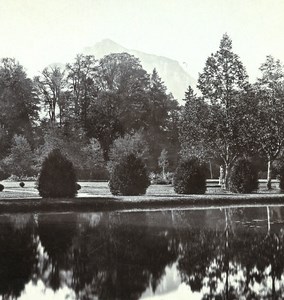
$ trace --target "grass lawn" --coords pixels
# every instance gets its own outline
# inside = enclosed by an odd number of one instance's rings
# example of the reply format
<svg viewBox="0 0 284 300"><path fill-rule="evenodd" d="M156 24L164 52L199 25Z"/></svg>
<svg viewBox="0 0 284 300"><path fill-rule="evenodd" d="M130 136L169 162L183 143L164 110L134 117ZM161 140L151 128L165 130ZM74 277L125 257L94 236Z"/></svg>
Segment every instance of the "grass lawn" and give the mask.
<svg viewBox="0 0 284 300"><path fill-rule="evenodd" d="M1 213L52 212L80 211L84 212L89 211L144 210L149 210L156 209L160 210L169 209L188 209L198 207L210 207L260 205L283 205L284 201L284 194L280 193L276 182L273 183L273 189L268 192L265 186L265 182L261 182L259 190L252 194L233 194L223 190L210 180L208 183L208 187L205 195L180 195L175 193L172 185L151 185L148 189L146 195L140 196L114 196L110 193L107 182L80 182L81 188L76 198L45 199L40 198L34 182L25 182L25 188L20 188L19 182L1 181L5 188L0 194L0 209Z"/></svg>
<svg viewBox="0 0 284 300"><path fill-rule="evenodd" d="M4 185L4 190L0 194L0 199L31 198L39 198L38 191L36 188L36 182L33 181L29 182L30 181L25 182L25 187L23 188L19 186L19 182L11 181L4 181L0 182ZM83 198L88 197L113 197L109 190L107 182L80 182L81 188L78 192L77 197ZM143 198L162 197L186 197L186 195L177 195L174 191L173 186L169 185L151 185L148 189L145 196L138 196L142 200ZM216 186L216 180L208 180L207 187L206 195L211 195L228 196L233 194ZM279 194L280 192L277 181L273 181L272 190L268 191L266 188L265 181L261 179L259 186L259 190L255 193L249 195L264 194ZM210 187L213 185L215 187Z"/></svg>

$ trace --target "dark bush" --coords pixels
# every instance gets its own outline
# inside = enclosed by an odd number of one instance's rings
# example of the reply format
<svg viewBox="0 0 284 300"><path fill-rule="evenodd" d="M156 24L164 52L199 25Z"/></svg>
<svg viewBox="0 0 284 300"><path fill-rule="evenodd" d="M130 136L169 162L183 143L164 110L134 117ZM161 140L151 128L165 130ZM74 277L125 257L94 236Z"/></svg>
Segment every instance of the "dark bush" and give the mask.
<svg viewBox="0 0 284 300"><path fill-rule="evenodd" d="M61 197L74 197L77 192L77 180L75 170L73 164L66 157L61 154L60 150L56 149L51 151L47 158L43 162L40 174L38 181L38 187L39 193L43 198L54 197L54 198Z"/></svg>
<svg viewBox="0 0 284 300"><path fill-rule="evenodd" d="M250 193L258 188L258 172L256 168L251 161L251 160L245 158L241 158L236 161L231 170L231 172L229 178L229 187L230 191L237 193Z"/></svg>
<svg viewBox="0 0 284 300"><path fill-rule="evenodd" d="M4 185L0 184L0 191L1 193L4 189Z"/></svg>
<svg viewBox="0 0 284 300"><path fill-rule="evenodd" d="M110 190L113 195L140 195L145 194L147 189L150 184L150 181L147 172L146 168L141 158L137 158L134 154L129 154L121 159L113 168L110 175L110 179L109 184Z"/></svg>
<svg viewBox="0 0 284 300"><path fill-rule="evenodd" d="M25 185L25 183L24 182L20 182L19 185L21 185L19 186L23 188Z"/></svg>
<svg viewBox="0 0 284 300"><path fill-rule="evenodd" d="M1 166L0 164L0 180L4 180L8 178L11 174L7 173Z"/></svg>
<svg viewBox="0 0 284 300"><path fill-rule="evenodd" d="M277 179L279 179L279 187L282 193L284 190L284 163L280 162L279 164L278 162L277 171Z"/></svg>
<svg viewBox="0 0 284 300"><path fill-rule="evenodd" d="M77 191L81 189L81 185L77 183L76 186Z"/></svg>
<svg viewBox="0 0 284 300"><path fill-rule="evenodd" d="M193 157L193 158L186 159L179 162L178 166L174 175L173 183L175 192L179 194L204 194L206 190L206 168L197 158Z"/></svg>

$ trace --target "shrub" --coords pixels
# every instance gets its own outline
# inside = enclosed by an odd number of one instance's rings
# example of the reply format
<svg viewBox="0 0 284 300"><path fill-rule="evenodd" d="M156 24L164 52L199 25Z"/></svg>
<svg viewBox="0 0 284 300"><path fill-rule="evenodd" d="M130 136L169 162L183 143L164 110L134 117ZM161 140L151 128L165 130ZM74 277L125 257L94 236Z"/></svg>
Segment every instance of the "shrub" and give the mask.
<svg viewBox="0 0 284 300"><path fill-rule="evenodd" d="M81 185L77 183L76 186L77 191L81 189Z"/></svg>
<svg viewBox="0 0 284 300"><path fill-rule="evenodd" d="M0 164L0 180L4 180L8 178L9 177L9 173L5 172L7 171L5 170L4 169L1 165L1 162Z"/></svg>
<svg viewBox="0 0 284 300"><path fill-rule="evenodd" d="M21 185L19 186L23 188L25 185L25 183L24 182L20 182L19 185Z"/></svg>
<svg viewBox="0 0 284 300"><path fill-rule="evenodd" d="M180 161L176 170L173 181L174 187L175 192L179 194L204 194L206 190L206 168L197 158L193 157L191 158Z"/></svg>
<svg viewBox="0 0 284 300"><path fill-rule="evenodd" d="M137 158L134 154L130 154L122 158L117 164L115 164L111 172L109 184L110 190L113 195L140 195L145 194L147 189L150 184L150 181L147 172L146 168L141 158Z"/></svg>
<svg viewBox="0 0 284 300"><path fill-rule="evenodd" d="M229 187L230 191L237 193L250 193L258 188L258 173L256 168L250 160L245 158L240 158L240 159L236 161L231 170L231 172L229 178Z"/></svg>
<svg viewBox="0 0 284 300"><path fill-rule="evenodd" d="M277 179L279 179L279 187L282 193L284 190L284 162L283 164L282 162L278 164L277 171L278 174Z"/></svg>
<svg viewBox="0 0 284 300"><path fill-rule="evenodd" d="M1 193L4 189L4 185L0 184L0 191Z"/></svg>
<svg viewBox="0 0 284 300"><path fill-rule="evenodd" d="M51 151L47 158L43 162L41 170L38 181L38 187L39 193L43 198L54 197L74 197L77 192L76 173L73 164L66 157L61 154L60 150L56 149Z"/></svg>

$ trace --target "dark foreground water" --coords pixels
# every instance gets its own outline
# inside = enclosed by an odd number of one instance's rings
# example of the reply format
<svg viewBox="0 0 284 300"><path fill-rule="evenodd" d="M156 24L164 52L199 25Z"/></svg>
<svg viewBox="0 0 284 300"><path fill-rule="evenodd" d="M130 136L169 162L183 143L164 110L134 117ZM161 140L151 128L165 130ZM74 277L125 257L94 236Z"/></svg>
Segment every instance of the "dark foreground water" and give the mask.
<svg viewBox="0 0 284 300"><path fill-rule="evenodd" d="M6 299L144 299L284 299L284 207L274 207L206 209L156 212L138 212L39 214L13 214L0 216L0 295Z"/></svg>

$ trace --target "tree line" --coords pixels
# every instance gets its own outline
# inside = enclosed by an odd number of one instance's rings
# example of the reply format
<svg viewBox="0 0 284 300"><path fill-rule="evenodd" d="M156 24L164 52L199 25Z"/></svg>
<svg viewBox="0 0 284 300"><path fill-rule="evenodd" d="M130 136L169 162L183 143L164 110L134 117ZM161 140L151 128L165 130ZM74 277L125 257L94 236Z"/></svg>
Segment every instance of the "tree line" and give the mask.
<svg viewBox="0 0 284 300"><path fill-rule="evenodd" d="M180 108L177 101L167 92L164 84L155 69L149 75L141 66L139 60L135 57L126 53L109 54L99 61L93 56L78 55L73 63L67 64L64 68L59 66L51 66L44 69L41 74L32 80L28 78L22 66L13 59L8 58L2 59L0 69L0 136L1 150L0 154L2 177L8 174L13 174L18 176L31 175L37 172L43 160L52 149L59 148L74 164L81 177L91 178L99 175L97 170L103 170L106 163L114 159L120 153L124 154L130 148L144 157L150 169L155 171L158 167L158 158L163 148L167 148L173 165L176 159L178 150L178 120Z"/></svg>
<svg viewBox="0 0 284 300"><path fill-rule="evenodd" d="M126 53L112 53L99 60L90 55L77 55L74 61L63 67L56 65L47 67L37 76L32 79L28 78L23 67L16 60L9 58L2 58L0 68L0 173L2 178L12 175L23 176L31 176L37 174L43 160L51 150L58 148L74 163L79 178L86 179L107 177L106 165L126 154L133 152L144 160L150 171L166 174L166 170L174 170L179 159L195 156L209 164L224 166L226 181L233 163L240 157L253 157L255 161L267 163L268 188L271 188L272 168L274 162L281 161L284 136L284 84L284 69L280 61L269 55L260 67L261 75L254 84L249 83L246 70L238 55L233 52L231 38L224 33L218 50L207 58L205 66L198 79L198 94L189 86L185 94L185 105L180 105L169 92L155 69L149 75L142 67L138 58Z"/></svg>
<svg viewBox="0 0 284 300"><path fill-rule="evenodd" d="M260 159L267 162L267 188L271 188L272 166L278 159L280 165L283 154L284 130L284 71L282 63L271 56L267 56L265 62L260 66L261 75L253 85L249 83L246 71L239 57L232 50L232 41L226 33L221 39L219 50L208 57L203 72L199 74L198 87L201 93L201 97L195 94L190 86L187 91L185 97L185 105L181 113L180 132L181 152L182 156L195 155L207 161L211 159L219 161L219 164L224 166L226 183L233 163L240 157L252 157L256 160Z"/></svg>

